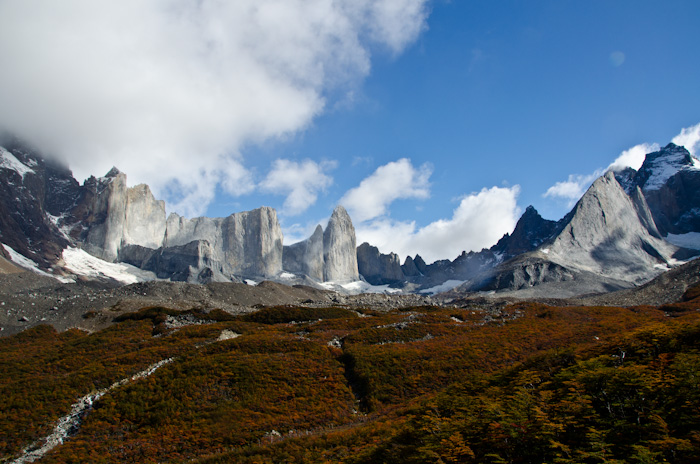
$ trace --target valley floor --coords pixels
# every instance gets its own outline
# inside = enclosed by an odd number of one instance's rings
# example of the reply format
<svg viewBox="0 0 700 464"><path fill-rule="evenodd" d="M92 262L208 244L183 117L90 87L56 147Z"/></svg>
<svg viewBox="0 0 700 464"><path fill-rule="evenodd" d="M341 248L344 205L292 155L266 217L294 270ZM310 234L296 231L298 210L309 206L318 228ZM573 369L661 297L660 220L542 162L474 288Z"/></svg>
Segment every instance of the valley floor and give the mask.
<svg viewBox="0 0 700 464"><path fill-rule="evenodd" d="M700 383L700 285L688 288L678 302L659 306L639 305L630 307L560 306L531 302L495 305L464 301L461 307L425 305L372 307L368 305L267 306L236 314L213 308L176 309L155 304L136 311L113 311L111 323L89 332L73 329L62 332L41 324L0 340L0 462L19 458L28 447L40 447L80 397L105 391L81 416L62 444L51 449L36 462L143 462L358 463L491 462L495 463L696 462L700 459ZM148 376L116 384L165 359L173 359ZM107 309L93 312L87 319L105 317Z"/></svg>

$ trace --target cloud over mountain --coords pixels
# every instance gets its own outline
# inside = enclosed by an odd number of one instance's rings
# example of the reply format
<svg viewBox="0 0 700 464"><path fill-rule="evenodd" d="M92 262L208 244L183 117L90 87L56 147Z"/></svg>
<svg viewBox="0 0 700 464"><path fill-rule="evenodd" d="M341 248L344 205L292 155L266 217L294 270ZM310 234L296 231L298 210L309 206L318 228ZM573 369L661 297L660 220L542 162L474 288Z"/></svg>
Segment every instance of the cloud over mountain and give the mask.
<svg viewBox="0 0 700 464"><path fill-rule="evenodd" d="M644 161L646 154L658 151L661 146L657 143L642 143L625 150L605 169L599 168L589 175L571 174L566 181L559 181L547 189L543 196L551 198L561 198L567 200L569 207L573 206L595 180L609 170L619 171L628 167L638 170ZM680 133L673 138L672 142L677 145L684 146L694 156L700 149L700 123L693 126L682 129Z"/></svg>
<svg viewBox="0 0 700 464"><path fill-rule="evenodd" d="M117 2L11 0L0 3L0 59L4 66L0 78L0 126L67 161L78 177L104 173L114 164L129 174L130 183L148 182L178 210L191 215L203 212L219 185L233 195L249 192L255 184L240 152L242 145L301 131L324 110L329 92L350 88L369 74L371 53L379 48L398 55L425 28L426 0L244 0L235 2L166 0L158 3L129 0Z"/></svg>
<svg viewBox="0 0 700 464"><path fill-rule="evenodd" d="M673 143L680 146L684 146L691 154L691 155L698 156L700 149L700 123L684 129L677 136L672 139Z"/></svg>

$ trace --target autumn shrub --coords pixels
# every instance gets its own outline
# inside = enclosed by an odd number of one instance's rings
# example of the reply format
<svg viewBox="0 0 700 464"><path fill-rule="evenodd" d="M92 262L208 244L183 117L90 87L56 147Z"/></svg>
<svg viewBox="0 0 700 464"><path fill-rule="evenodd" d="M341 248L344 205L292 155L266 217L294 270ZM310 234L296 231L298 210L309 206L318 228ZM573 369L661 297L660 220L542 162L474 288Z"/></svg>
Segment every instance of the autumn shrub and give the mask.
<svg viewBox="0 0 700 464"><path fill-rule="evenodd" d="M324 319L339 319L356 318L357 314L347 309L335 307L323 308L313 308L290 306L267 307L259 310L239 317L240 320L265 324L274 324L309 321Z"/></svg>

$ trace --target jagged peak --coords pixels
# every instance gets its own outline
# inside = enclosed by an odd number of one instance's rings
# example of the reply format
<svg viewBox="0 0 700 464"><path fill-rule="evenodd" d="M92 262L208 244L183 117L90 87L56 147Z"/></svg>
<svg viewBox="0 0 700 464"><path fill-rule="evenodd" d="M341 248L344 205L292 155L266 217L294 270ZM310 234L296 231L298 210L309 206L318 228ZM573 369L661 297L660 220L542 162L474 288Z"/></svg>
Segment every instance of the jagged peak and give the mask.
<svg viewBox="0 0 700 464"><path fill-rule="evenodd" d="M332 215L331 214L331 219L336 218L347 218L349 219L350 217L346 209L341 205L337 205L334 209Z"/></svg>
<svg viewBox="0 0 700 464"><path fill-rule="evenodd" d="M121 174L123 174L118 168L113 166L104 177L107 178L113 178L118 176Z"/></svg>
<svg viewBox="0 0 700 464"><path fill-rule="evenodd" d="M674 175L683 170L700 170L700 161L692 155L685 147L677 145L673 143L670 143L656 152L647 154L645 159L635 179L636 184L646 191L658 190Z"/></svg>

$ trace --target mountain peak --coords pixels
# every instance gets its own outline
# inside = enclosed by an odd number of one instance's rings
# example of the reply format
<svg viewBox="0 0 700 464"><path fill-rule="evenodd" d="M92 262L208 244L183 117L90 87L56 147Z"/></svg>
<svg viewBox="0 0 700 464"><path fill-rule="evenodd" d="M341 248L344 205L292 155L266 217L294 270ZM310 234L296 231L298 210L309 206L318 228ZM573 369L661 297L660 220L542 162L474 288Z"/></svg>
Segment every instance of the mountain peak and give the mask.
<svg viewBox="0 0 700 464"><path fill-rule="evenodd" d="M105 176L105 178L113 178L123 173L117 168L115 167L112 167Z"/></svg>
<svg viewBox="0 0 700 464"><path fill-rule="evenodd" d="M331 214L331 219L336 218L336 220L341 219L346 220L344 219L350 220L350 217L348 213L345 208L341 205L337 205L334 209L332 215Z"/></svg>
<svg viewBox="0 0 700 464"><path fill-rule="evenodd" d="M656 190L660 189L669 179L681 170L700 170L700 163L686 148L670 143L658 151L647 154L644 163L638 172L635 180L637 185L645 191Z"/></svg>

